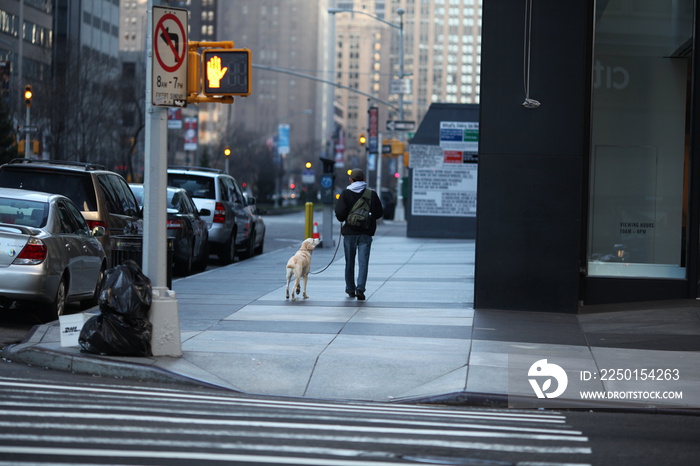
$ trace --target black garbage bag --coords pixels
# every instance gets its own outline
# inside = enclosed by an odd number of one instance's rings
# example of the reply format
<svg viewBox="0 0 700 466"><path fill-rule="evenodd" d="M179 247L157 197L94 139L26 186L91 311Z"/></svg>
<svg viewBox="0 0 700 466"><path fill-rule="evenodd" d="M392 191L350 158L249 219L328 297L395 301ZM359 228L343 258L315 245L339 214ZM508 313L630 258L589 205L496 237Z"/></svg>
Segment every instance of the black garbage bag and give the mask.
<svg viewBox="0 0 700 466"><path fill-rule="evenodd" d="M150 279L144 275L136 262L132 260L127 260L123 264L108 270L99 297L99 308L104 313L115 313L134 318L146 318L152 302L152 289Z"/></svg>
<svg viewBox="0 0 700 466"><path fill-rule="evenodd" d="M79 337L79 343L82 351L96 354L116 356L132 356L143 357L152 355L151 346L152 324L146 319L131 319L119 314L102 313L92 317L84 324Z"/></svg>
<svg viewBox="0 0 700 466"><path fill-rule="evenodd" d="M84 324L79 337L81 351L105 355L120 356L152 356L151 345L152 325L147 318L152 299L152 290L150 280L144 275L136 262L129 260L120 265L107 271L105 279L100 292L99 301L100 314L91 318Z"/></svg>

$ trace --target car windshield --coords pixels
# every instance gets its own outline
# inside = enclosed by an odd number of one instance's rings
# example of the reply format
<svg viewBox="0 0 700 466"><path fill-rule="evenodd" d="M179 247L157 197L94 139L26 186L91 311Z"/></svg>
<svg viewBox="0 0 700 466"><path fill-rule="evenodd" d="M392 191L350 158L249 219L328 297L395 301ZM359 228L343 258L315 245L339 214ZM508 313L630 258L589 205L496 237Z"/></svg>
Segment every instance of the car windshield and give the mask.
<svg viewBox="0 0 700 466"><path fill-rule="evenodd" d="M32 227L40 228L45 226L47 221L49 207L47 203L35 201L25 201L12 198L0 197L0 223L14 224Z"/></svg>
<svg viewBox="0 0 700 466"><path fill-rule="evenodd" d="M185 189L192 197L197 198L215 199L215 178L211 177L205 177L188 174L180 174L168 173L168 185L171 186Z"/></svg>
<svg viewBox="0 0 700 466"><path fill-rule="evenodd" d="M89 176L72 175L64 171L21 170L3 169L0 173L0 186L4 187L24 189L64 195L73 201L80 210L89 212L98 210L94 189Z"/></svg>

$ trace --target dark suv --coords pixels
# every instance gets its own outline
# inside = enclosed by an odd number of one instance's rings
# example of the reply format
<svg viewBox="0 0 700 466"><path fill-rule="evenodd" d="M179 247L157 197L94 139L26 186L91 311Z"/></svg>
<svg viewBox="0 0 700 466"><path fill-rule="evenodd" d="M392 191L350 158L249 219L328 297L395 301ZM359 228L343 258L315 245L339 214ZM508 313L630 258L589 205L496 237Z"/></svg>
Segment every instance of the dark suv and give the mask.
<svg viewBox="0 0 700 466"><path fill-rule="evenodd" d="M53 161L22 159L15 159L0 167L0 187L16 188L61 194L72 200L81 211L90 228L101 226L105 228L105 235L99 238L107 257L108 264L111 268L111 235L142 234L142 213L136 198L123 177L116 173L106 170L102 165L67 161Z"/></svg>

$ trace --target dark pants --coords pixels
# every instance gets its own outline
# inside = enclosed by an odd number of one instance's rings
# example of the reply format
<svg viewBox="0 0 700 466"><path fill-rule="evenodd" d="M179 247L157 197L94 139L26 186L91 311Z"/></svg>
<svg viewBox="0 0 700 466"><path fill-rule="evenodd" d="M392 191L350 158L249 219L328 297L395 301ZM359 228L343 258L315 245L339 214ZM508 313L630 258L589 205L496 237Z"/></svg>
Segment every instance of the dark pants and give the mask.
<svg viewBox="0 0 700 466"><path fill-rule="evenodd" d="M368 272L368 266L372 242L372 236L368 235L346 235L344 238L344 249L346 265L345 269L346 293L353 293L357 291L364 292L366 284ZM357 256L358 270L357 285L355 282L355 260Z"/></svg>

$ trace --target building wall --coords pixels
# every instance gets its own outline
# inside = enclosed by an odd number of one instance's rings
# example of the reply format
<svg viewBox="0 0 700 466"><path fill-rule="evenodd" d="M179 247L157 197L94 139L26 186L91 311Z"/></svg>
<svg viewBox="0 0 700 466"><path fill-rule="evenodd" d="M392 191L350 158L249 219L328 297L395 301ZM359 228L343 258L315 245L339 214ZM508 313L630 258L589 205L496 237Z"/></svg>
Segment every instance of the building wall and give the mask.
<svg viewBox="0 0 700 466"><path fill-rule="evenodd" d="M304 74L316 75L320 48L317 35L319 10L317 3L303 0L242 0L234 2L219 2L218 40L234 40L236 47L250 48L253 52L253 64L286 69ZM322 85L314 81L279 72L258 68L253 68L253 93L245 98L237 98L228 117L234 125L242 125L245 129L273 137L276 133L278 123L287 123L292 125L290 136L292 151L289 156L295 157L295 148L313 146L321 143L315 132L314 120L321 110L317 106L323 91ZM313 114L303 113L310 108Z"/></svg>
<svg viewBox="0 0 700 466"><path fill-rule="evenodd" d="M481 34L482 0L433 0L429 2L418 0L392 0L387 19L394 21L398 16L396 12L398 8L404 8L405 34L404 46L405 52L405 73L411 75L412 87L412 95L406 96L405 119L420 122L432 103L480 103L481 49ZM397 46L393 50L397 54Z"/></svg>
<svg viewBox="0 0 700 466"><path fill-rule="evenodd" d="M527 108L522 105L526 97L524 78L524 42L525 7L519 0L484 3L481 82L480 153L478 184L478 214L475 281L475 307L558 312L577 312L584 195L589 145L590 67L592 36L592 0L536 3L532 11L529 96L542 104L537 108Z"/></svg>
<svg viewBox="0 0 700 466"><path fill-rule="evenodd" d="M385 101L389 100L389 90L392 74L390 58L392 38L396 33L393 28L365 15L344 13L336 15L336 37L335 82L347 87L359 90ZM365 149L357 144L359 134L368 135L368 109L373 106L378 107L380 123L389 118L387 107L372 100L365 95L352 92L346 89L338 88L335 92L336 105L343 110L341 124L344 129L346 142L345 159L346 167L357 166L366 167ZM384 15L383 2L378 10L374 1L355 2L353 8L380 17ZM385 130L381 123L380 131Z"/></svg>

